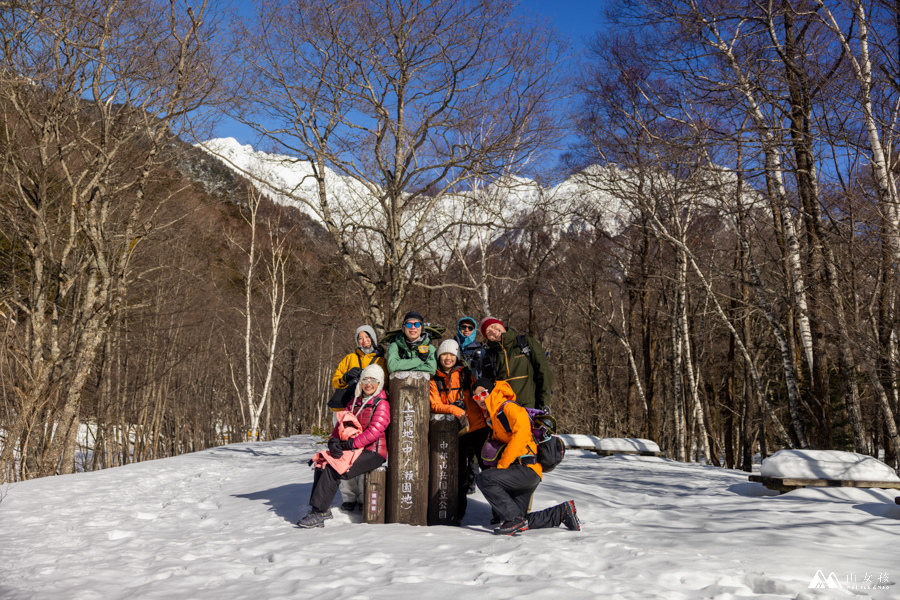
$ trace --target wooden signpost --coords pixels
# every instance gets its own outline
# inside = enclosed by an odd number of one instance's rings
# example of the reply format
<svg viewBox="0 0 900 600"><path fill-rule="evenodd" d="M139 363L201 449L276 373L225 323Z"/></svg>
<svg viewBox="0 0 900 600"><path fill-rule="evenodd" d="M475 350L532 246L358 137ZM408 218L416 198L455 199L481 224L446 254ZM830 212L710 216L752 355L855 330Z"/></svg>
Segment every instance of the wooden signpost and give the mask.
<svg viewBox="0 0 900 600"><path fill-rule="evenodd" d="M385 523L386 502L385 500L386 486L386 468L382 466L365 474L365 491L363 511L364 518L364 522L368 524L381 524Z"/></svg>
<svg viewBox="0 0 900 600"><path fill-rule="evenodd" d="M448 414L435 414L431 416L429 439L430 451L430 462L428 520L428 525L447 525L456 524L458 511L458 439L459 424L457 418Z"/></svg>
<svg viewBox="0 0 900 600"><path fill-rule="evenodd" d="M388 428L387 512L386 522L426 526L427 522L428 506L428 437L430 412L429 395L430 377L427 373L402 371L390 374L389 392L391 415L391 424Z"/></svg>

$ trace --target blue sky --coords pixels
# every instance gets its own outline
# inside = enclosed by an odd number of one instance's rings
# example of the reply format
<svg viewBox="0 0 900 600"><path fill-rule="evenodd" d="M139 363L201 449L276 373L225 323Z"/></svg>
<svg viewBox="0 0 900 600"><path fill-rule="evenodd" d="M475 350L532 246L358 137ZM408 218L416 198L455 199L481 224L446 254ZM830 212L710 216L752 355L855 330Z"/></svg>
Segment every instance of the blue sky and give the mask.
<svg viewBox="0 0 900 600"><path fill-rule="evenodd" d="M569 39L574 49L578 50L582 47L585 40L601 27L602 19L601 11L608 0L521 0L520 9L524 14L537 15ZM234 121L225 119L214 130L214 137L233 137L243 144L251 144L255 146L256 138L252 130ZM233 4L241 11L252 10L252 0L233 0Z"/></svg>
<svg viewBox="0 0 900 600"><path fill-rule="evenodd" d="M531 14L536 13L544 17L555 26L557 30L568 37L576 47L580 47L584 38L591 35L600 27L602 19L602 12L608 0L521 0L520 5L521 9Z"/></svg>

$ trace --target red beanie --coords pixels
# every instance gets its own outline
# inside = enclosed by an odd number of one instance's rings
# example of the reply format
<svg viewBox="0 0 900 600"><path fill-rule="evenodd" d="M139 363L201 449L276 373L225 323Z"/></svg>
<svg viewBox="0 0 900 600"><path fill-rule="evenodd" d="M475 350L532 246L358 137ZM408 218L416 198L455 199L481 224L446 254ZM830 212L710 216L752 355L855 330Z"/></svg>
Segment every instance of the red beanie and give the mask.
<svg viewBox="0 0 900 600"><path fill-rule="evenodd" d="M496 323L503 325L502 321L493 317L486 317L479 323L479 331L481 332L482 336L486 338L485 331L491 324Z"/></svg>

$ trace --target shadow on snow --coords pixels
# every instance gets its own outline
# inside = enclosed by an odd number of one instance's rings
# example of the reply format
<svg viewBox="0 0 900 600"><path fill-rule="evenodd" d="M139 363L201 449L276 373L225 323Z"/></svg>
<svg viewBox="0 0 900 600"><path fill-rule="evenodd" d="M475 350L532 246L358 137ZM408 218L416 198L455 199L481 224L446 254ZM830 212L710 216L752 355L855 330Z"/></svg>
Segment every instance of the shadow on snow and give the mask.
<svg viewBox="0 0 900 600"><path fill-rule="evenodd" d="M304 506L308 500L312 489L312 482L300 483L288 484L247 494L239 494L232 496L253 501L263 501L271 510L291 524L295 523L300 516L300 508Z"/></svg>

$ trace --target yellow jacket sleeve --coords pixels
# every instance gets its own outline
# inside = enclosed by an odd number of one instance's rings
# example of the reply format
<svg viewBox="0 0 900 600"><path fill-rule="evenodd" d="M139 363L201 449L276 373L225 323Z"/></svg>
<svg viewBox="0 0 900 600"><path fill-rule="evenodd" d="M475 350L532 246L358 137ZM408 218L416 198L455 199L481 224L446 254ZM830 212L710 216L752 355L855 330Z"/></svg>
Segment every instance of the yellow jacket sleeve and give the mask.
<svg viewBox="0 0 900 600"><path fill-rule="evenodd" d="M385 358L372 353L360 357L356 351L345 356L339 364L332 379L332 387L335 389L345 389L348 385L342 380L347 371L355 367L359 367L363 369L373 363L381 366L387 376L387 370Z"/></svg>
<svg viewBox="0 0 900 600"><path fill-rule="evenodd" d="M345 356L339 364L332 379L332 387L335 389L345 389L348 385L343 381L343 377L349 369L358 366L356 353L354 352Z"/></svg>

